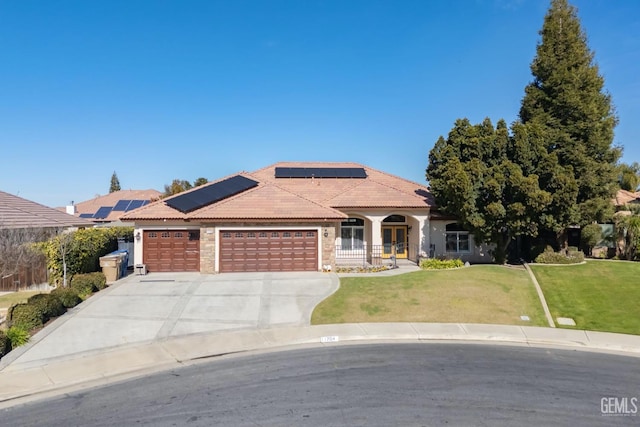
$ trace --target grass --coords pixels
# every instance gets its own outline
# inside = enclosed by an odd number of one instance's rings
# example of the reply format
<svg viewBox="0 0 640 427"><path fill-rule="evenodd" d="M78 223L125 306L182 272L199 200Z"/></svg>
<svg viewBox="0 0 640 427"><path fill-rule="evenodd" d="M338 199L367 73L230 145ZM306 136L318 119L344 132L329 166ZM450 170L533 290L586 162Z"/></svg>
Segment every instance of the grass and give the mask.
<svg viewBox="0 0 640 427"><path fill-rule="evenodd" d="M489 265L453 270L421 271L394 276L380 277L342 277L340 289L317 306L312 315L312 324L376 322L431 322L454 323L489 323L523 325L546 325L543 311L532 283L523 268L513 268ZM520 315L528 315L532 321L521 321Z"/></svg>
<svg viewBox="0 0 640 427"><path fill-rule="evenodd" d="M43 293L40 291L22 291L20 292L13 292L0 296L0 309L7 309L11 306L15 304L22 303L26 303L28 298L36 294Z"/></svg>
<svg viewBox="0 0 640 427"><path fill-rule="evenodd" d="M640 334L640 263L615 261L589 261L585 264L565 266L553 266L531 265L532 269L541 286L553 317L569 317L575 320L577 329L635 334Z"/></svg>

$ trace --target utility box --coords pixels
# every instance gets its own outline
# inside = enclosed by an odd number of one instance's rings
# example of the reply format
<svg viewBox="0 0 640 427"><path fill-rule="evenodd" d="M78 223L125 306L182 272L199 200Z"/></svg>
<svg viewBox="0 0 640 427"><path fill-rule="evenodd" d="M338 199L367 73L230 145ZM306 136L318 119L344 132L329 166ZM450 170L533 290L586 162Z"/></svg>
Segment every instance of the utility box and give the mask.
<svg viewBox="0 0 640 427"><path fill-rule="evenodd" d="M134 268L137 275L146 275L147 273L146 265L144 264L136 264Z"/></svg>

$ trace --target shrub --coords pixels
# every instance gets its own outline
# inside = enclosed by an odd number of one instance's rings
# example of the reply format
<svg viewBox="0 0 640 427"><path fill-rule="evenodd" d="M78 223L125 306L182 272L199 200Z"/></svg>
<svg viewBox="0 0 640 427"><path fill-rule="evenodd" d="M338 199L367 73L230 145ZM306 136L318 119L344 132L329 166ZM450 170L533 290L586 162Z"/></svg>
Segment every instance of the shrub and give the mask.
<svg viewBox="0 0 640 427"><path fill-rule="evenodd" d="M87 273L99 271L99 258L118 249L118 238L132 241L133 237L133 227L110 227L108 228L89 228L76 231L71 234L61 234L38 246L47 258L47 265L50 272L49 277L52 284L62 283L63 273L62 252L66 253L67 275L71 276L81 273Z"/></svg>
<svg viewBox="0 0 640 427"><path fill-rule="evenodd" d="M0 330L0 358L1 358L11 350L11 343L10 339L5 333L3 330Z"/></svg>
<svg viewBox="0 0 640 427"><path fill-rule="evenodd" d="M65 288L59 287L52 291L50 295L57 297L66 308L70 308L74 307L82 302L82 300L75 289L69 287Z"/></svg>
<svg viewBox="0 0 640 427"><path fill-rule="evenodd" d="M42 315L43 323L46 323L49 319L57 317L65 313L66 312L66 308L60 300L55 295L47 294L38 294L28 298L27 304L36 306L41 311Z"/></svg>
<svg viewBox="0 0 640 427"><path fill-rule="evenodd" d="M39 306L31 304L22 303L12 306L9 310L8 317L10 326L15 326L25 330L30 331L37 328L42 327L44 323L43 318L43 314Z"/></svg>
<svg viewBox="0 0 640 427"><path fill-rule="evenodd" d="M548 264L573 264L580 263L584 261L584 254L580 251L571 250L566 255L563 253L555 252L552 250L547 249L547 250L535 258L535 263Z"/></svg>
<svg viewBox="0 0 640 427"><path fill-rule="evenodd" d="M14 349L18 347L26 344L29 340L30 336L28 331L17 326L12 326L7 332L7 337L10 341L11 349Z"/></svg>
<svg viewBox="0 0 640 427"><path fill-rule="evenodd" d="M463 260L459 259L454 259L444 260L432 258L421 260L420 265L421 268L427 270L435 270L444 269L459 268L464 266Z"/></svg>
<svg viewBox="0 0 640 427"><path fill-rule="evenodd" d="M106 287L106 278L104 274L100 272L94 272L96 273L79 274L74 276L71 282L71 288L74 289L81 298L85 298L93 293Z"/></svg>

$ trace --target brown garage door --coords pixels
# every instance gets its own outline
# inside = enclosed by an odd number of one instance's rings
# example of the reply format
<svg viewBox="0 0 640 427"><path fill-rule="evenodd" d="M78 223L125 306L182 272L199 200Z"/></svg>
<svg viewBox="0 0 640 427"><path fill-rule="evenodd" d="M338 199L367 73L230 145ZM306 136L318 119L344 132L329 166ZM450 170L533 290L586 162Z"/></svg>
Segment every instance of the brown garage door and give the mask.
<svg viewBox="0 0 640 427"><path fill-rule="evenodd" d="M200 231L176 230L166 230L164 231L145 231L143 242L143 259L149 272L198 272L200 265Z"/></svg>
<svg viewBox="0 0 640 427"><path fill-rule="evenodd" d="M318 239L316 230L257 230L253 231L234 230L232 231L220 231L220 272L282 271L318 271Z"/></svg>

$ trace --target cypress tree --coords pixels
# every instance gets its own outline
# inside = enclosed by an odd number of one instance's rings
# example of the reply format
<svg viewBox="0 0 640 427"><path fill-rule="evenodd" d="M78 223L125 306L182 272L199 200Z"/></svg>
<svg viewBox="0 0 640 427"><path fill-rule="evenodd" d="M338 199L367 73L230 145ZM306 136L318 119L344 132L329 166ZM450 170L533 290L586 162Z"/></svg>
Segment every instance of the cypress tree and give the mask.
<svg viewBox="0 0 640 427"><path fill-rule="evenodd" d="M604 89L604 79L600 74L577 15L576 9L565 0L552 0L540 33L541 37L531 69L534 80L526 86L519 114L521 124L514 125L515 140L521 139L512 149L523 152L522 159L527 161L521 166L525 172L540 176L540 187L554 196L545 214L540 219L544 229L555 232L562 242L565 228L572 225L583 225L596 221L604 221L610 216L612 207L610 201L616 189L615 165L621 154L619 149L612 146L617 119L610 96Z"/></svg>

